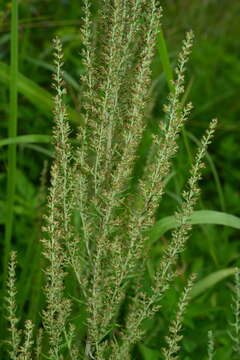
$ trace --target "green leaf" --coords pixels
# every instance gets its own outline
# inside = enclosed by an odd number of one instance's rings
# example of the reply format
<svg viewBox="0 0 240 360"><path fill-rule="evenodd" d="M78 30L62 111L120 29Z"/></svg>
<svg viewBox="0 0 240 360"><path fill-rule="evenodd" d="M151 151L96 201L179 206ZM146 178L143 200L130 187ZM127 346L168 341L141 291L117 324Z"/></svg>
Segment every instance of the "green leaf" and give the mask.
<svg viewBox="0 0 240 360"><path fill-rule="evenodd" d="M229 276L234 275L234 274L236 270L235 268L226 268L228 269L223 269L210 274L206 277L195 284L191 292L191 298L194 298L198 296L202 293L209 289L209 288L214 286L217 283Z"/></svg>
<svg viewBox="0 0 240 360"><path fill-rule="evenodd" d="M53 95L38 85L33 81L18 72L17 80L18 84L18 91L23 95L42 112L48 116L48 117L52 117L53 107L54 109L53 99ZM0 61L0 81L8 86L10 79L10 74L9 76L10 71L9 66ZM67 109L69 116L69 120L80 125L81 121L80 115L72 108L68 107Z"/></svg>
<svg viewBox="0 0 240 360"><path fill-rule="evenodd" d="M230 227L237 229L240 229L240 218L236 216L227 213L210 210L198 210L193 213L189 223L193 225L199 224L203 224L222 225ZM156 222L156 223L149 232L149 243L151 244L155 242L161 236L168 231L173 229L177 227L177 221L175 216L170 216L162 219Z"/></svg>
<svg viewBox="0 0 240 360"><path fill-rule="evenodd" d="M36 59L27 56L23 58L26 60L40 67L44 68L48 70L52 73L56 72L56 70L54 66L42 60ZM64 70L63 76L62 74L64 80L74 88L74 89L79 91L80 90L80 86L78 82L69 74L65 71Z"/></svg>
<svg viewBox="0 0 240 360"><path fill-rule="evenodd" d="M170 91L174 90L172 82L173 78L173 74L172 65L171 67L169 56L165 39L162 28L161 27L158 37L158 50L163 68L163 69L167 82Z"/></svg>
<svg viewBox="0 0 240 360"><path fill-rule="evenodd" d="M11 25L10 58L10 66L8 69L7 73L9 80L7 86L9 86L9 108L8 131L8 136L13 137L17 136L18 118L18 69L18 0L12 0L11 17ZM9 256L11 249L14 218L14 205L16 185L16 168L17 160L16 145L12 144L8 147L7 179L6 217L5 228L4 248L3 267L3 283L5 287L8 267Z"/></svg>
<svg viewBox="0 0 240 360"><path fill-rule="evenodd" d="M158 360L159 358L159 351L153 350L143 345L139 345L139 348L142 356L144 360Z"/></svg>
<svg viewBox="0 0 240 360"><path fill-rule="evenodd" d="M37 135L31 134L33 135L24 135L2 139L0 141L0 147L3 146L11 144L16 144L35 143L51 143L51 136L45 135Z"/></svg>
<svg viewBox="0 0 240 360"><path fill-rule="evenodd" d="M0 140L0 147L5 146L11 144L24 144L25 146L43 154L49 157L54 157L54 153L53 152L46 149L37 145L34 144L37 143L47 143L51 144L52 142L52 137L48 135L35 134L31 134L29 135L24 135L13 137L5 138ZM76 139L70 139L71 144L78 144L79 141Z"/></svg>
<svg viewBox="0 0 240 360"><path fill-rule="evenodd" d="M43 358L49 360L54 360L43 353L41 353L41 356L45 357Z"/></svg>

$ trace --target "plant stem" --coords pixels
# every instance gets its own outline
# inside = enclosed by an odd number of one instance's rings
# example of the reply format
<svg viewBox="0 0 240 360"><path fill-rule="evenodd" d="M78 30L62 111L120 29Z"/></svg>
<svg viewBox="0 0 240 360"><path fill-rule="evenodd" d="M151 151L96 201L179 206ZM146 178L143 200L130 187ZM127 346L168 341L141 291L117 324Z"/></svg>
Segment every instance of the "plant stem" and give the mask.
<svg viewBox="0 0 240 360"><path fill-rule="evenodd" d="M8 137L17 137L17 128L18 106L17 102L18 98L17 82L18 66L18 0L12 0L11 21L11 53L10 76L10 112L8 128ZM16 182L16 144L13 143L8 145L8 161L7 184L7 198L6 211L5 234L4 268L4 280L6 279L7 273L7 269L10 251L11 247L11 242L13 225L14 209L14 202Z"/></svg>

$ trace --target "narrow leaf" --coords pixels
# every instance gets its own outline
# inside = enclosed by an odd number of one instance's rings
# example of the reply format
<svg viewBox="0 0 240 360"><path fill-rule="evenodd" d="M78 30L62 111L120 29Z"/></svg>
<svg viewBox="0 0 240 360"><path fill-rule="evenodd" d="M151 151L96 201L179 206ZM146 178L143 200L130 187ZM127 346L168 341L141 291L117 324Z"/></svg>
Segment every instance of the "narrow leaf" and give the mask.
<svg viewBox="0 0 240 360"><path fill-rule="evenodd" d="M209 289L210 288L227 277L235 274L236 269L234 268L226 268L228 269L223 269L212 273L203 279L197 282L193 288L191 294L191 298L194 298L198 296Z"/></svg>
<svg viewBox="0 0 240 360"><path fill-rule="evenodd" d="M51 136L45 135L20 135L22 136L11 137L3 139L0 140L0 147L11 144L15 144L34 143L50 143L51 141Z"/></svg>
<svg viewBox="0 0 240 360"><path fill-rule="evenodd" d="M236 216L226 213L217 211L209 210L199 210L194 212L190 220L190 224L197 225L204 224L221 225L231 227L236 229L240 229L240 218ZM170 216L162 219L156 222L156 223L149 232L149 240L150 244L154 243L161 236L168 231L172 229L177 227L177 221L175 216Z"/></svg>
<svg viewBox="0 0 240 360"><path fill-rule="evenodd" d="M173 86L172 82L173 78L173 72L169 57L166 43L162 28L161 27L158 37L158 50L163 68L164 73L167 81L168 86L170 91L173 91Z"/></svg>
<svg viewBox="0 0 240 360"><path fill-rule="evenodd" d="M38 85L33 81L18 72L17 80L18 84L18 91L23 95L42 112L49 117L52 117L52 111L54 106L53 103L52 94L47 91L43 88ZM9 66L0 61L0 81L8 86L10 78L9 72L10 74ZM67 109L69 114L69 119L74 123L80 124L81 120L80 115L72 108L68 107Z"/></svg>

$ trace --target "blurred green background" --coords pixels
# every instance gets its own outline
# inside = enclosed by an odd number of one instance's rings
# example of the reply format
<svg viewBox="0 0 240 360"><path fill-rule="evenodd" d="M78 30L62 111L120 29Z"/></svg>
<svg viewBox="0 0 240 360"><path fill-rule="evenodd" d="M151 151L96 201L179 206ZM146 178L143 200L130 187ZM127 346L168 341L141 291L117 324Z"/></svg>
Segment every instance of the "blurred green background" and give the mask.
<svg viewBox="0 0 240 360"><path fill-rule="evenodd" d="M210 119L215 116L220 120L214 143L210 146L209 157L201 186L202 194L198 209L209 209L227 212L239 216L240 212L239 188L240 180L240 104L239 100L240 78L240 4L239 0L161 0L164 11L162 23L172 66L176 64L177 56L186 31L192 28L195 34L195 42L187 74L187 97L195 106L186 128L185 139L180 139L180 151L174 162L173 172L167 186L167 192L157 215L158 218L171 215L180 201L180 194L185 182L196 146L196 141L207 127ZM65 75L69 105L78 112L80 95L79 88L79 77L83 69L80 56L81 44L79 29L81 25L82 9L80 0L29 0L20 2L19 13L19 70L22 75L19 86L19 120L18 135L41 134L50 135L53 122L51 112L52 40L57 34L63 41L65 60ZM195 226L187 250L181 260L179 271L182 273L174 289L170 291L164 300L162 309L157 317L146 323L147 335L143 346L135 349L135 359L155 360L160 358L158 350L164 341L165 330L173 314L179 291L183 287L186 275L193 271L198 272L198 280L218 270L240 265L239 256L239 232L229 228L208 225ZM202 359L206 357L207 331L211 328L215 333L217 350L216 359L230 359L230 340L227 329L231 316L232 278L229 277L206 291L191 302L185 322L183 345L184 355L181 359ZM26 243L30 241L37 247L36 241L40 236L39 216L41 205L39 201L40 176L46 161L50 162L52 157L52 148L50 144L27 143L18 145L18 165L13 242L19 253L20 269L25 260ZM7 138L7 125L9 114L9 103L8 70L10 51L10 22L11 2L1 0L0 5L0 133L1 139ZM159 55L157 51L152 67L153 79L151 105L152 118L149 124L149 131L156 131L156 124L163 114L162 107L167 100L168 90ZM7 147L0 147L0 214L1 240L4 233L7 155ZM141 145L142 156L148 150L148 131ZM78 115L72 117L72 137L80 120ZM153 263L159 260L159 250L157 244L153 250ZM26 294L32 294L33 284L30 277ZM96 0L93 11L95 15L98 5ZM168 235L161 240L167 241ZM29 305L23 304L26 310Z"/></svg>

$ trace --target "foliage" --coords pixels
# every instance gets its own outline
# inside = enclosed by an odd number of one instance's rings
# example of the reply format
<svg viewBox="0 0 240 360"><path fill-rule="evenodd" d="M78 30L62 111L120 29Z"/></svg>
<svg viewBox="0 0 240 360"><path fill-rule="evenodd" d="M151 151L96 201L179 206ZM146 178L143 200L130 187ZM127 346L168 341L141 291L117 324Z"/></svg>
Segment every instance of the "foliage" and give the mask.
<svg viewBox="0 0 240 360"><path fill-rule="evenodd" d="M13 245L18 251L18 293L14 289L14 257L10 264L13 292L18 304L16 317L15 305L11 307L13 323L24 329L21 344L14 342L12 349L23 359L31 358L33 324L41 330L36 337L34 332L36 359L42 356L80 358L92 354L109 358L114 357L160 358L165 344L159 338L167 333L172 308L176 307L176 295L183 286L183 279L175 276L181 267L186 267L185 275L197 271L203 279L195 284L189 310L185 317L185 335L182 341L181 358L187 358L188 354L196 359L207 355L207 341L209 358L230 359L232 346L226 328L226 319L217 312L219 306L229 311L229 293L222 287L217 293L213 285L234 272L232 266L237 264L237 242L226 240L235 234L227 228L220 232L208 224L195 233L190 224L216 223L238 228L239 218L222 212L196 211L187 206L192 182L183 200L181 194L187 171L192 166L194 170L192 135L181 129L190 109L185 100L190 96L197 105L191 116L190 130L199 136L199 121L207 114L227 115L219 108L217 93L211 92L210 82L221 81L221 77L210 74L219 56L226 67L233 66L238 71L233 53L227 58L218 43L214 50L210 40L199 40L193 51L193 65L199 70L194 80L189 82L184 96L182 96L181 71L176 80L165 115L158 110L163 107L158 95L166 92L164 86L155 85L151 99L149 91L152 76L158 85L159 56L155 55L155 42L159 24L150 30L155 21L149 22L150 4L142 9L136 4L135 19L142 19L133 26L127 7L121 10L121 2L113 9L98 4L90 9L86 1L85 9L73 0L66 16L76 15L79 10L85 12L82 28L82 59L78 54L78 30L66 27L54 32L63 39L67 71L61 73L62 59L60 42L56 39L56 83L54 143L56 156L52 168L47 210L45 204L46 165L42 178L42 189L38 195L35 180L46 156L54 154L44 146L35 145L34 141L49 142L49 125L42 121L44 113L48 116L53 102L45 89L50 78L42 76L44 69L52 69L48 59L49 49L40 57L38 48L30 41L36 34L27 29L19 52L20 68L25 77L18 74L19 90L26 98L20 98L18 118L31 121L20 121L19 132L25 135L2 140L3 144L24 144L19 146L16 192L14 210ZM217 186L217 196L213 196L215 189L214 181L205 181L201 207L219 208L225 212L240 209L234 199L234 182L238 177L237 169L229 183L217 171L223 167L216 160L217 153L226 158L229 149L233 148L237 133L230 140L219 142L224 124L222 118L217 137L214 156L208 156ZM187 231L193 231L192 239L187 250L174 265L178 240ZM169 54L165 45L164 57L160 54L165 74L172 90L170 63L175 61L175 55ZM186 147L187 153L179 151L167 178L173 154L177 151L175 140L169 141L182 130L184 142L178 139L180 150ZM48 260L41 259L39 238L42 213L47 213L44 222L44 254ZM184 9L184 5L173 7L170 2L166 7L169 14L162 19L166 23L176 9ZM161 300L154 295L158 281L163 289L170 287ZM213 335L199 344L199 333L206 333L213 327ZM143 308L145 319L139 327L136 309ZM161 225L167 223L165 231L175 227L172 243L168 233L164 234ZM1 64L0 79L6 84L6 64ZM26 76L32 67L36 83L42 84L42 89ZM176 208L176 199L179 206L178 217L165 217ZM221 101L228 102L235 97L227 90ZM31 46L37 58L29 58L25 46ZM230 156L225 169L231 169L235 156ZM144 345L131 347L144 334ZM66 114L73 125L70 139ZM189 16L196 11L197 5L189 5ZM70 74L81 77L80 87ZM185 240L184 236L179 244L179 250L183 251ZM140 43L145 36L149 52ZM46 301L40 292L44 281ZM159 223L159 234L150 240ZM234 110L230 116L230 123L234 126ZM209 103L202 95L202 88L208 95ZM20 2L20 10L27 14L27 10ZM47 269L44 280L40 267ZM166 25L167 39L172 28ZM16 331L12 328L13 339L18 333L17 326ZM38 161L32 161L32 149ZM160 32L162 49L165 39ZM204 50L209 65L204 64ZM204 175L210 180L210 174L208 169ZM233 329L231 337L238 341ZM56 20L65 5L56 13ZM153 58L152 73L148 70ZM160 196L165 192L158 210ZM174 116L182 120L174 123ZM100 18L95 12L99 6ZM153 227L155 216L159 219ZM21 315L20 323L14 322ZM159 257L162 261L159 273ZM26 103L27 97L33 105ZM2 210L6 204L3 198ZM70 95L65 94L66 86ZM10 213L7 209L5 219ZM50 30L47 36L52 37Z"/></svg>

